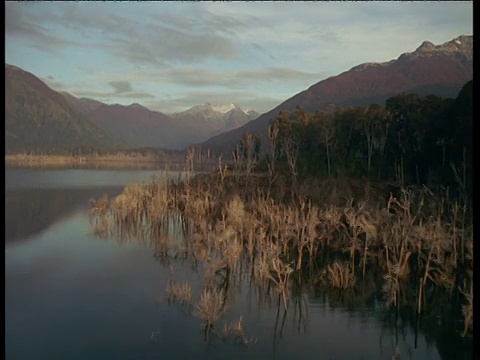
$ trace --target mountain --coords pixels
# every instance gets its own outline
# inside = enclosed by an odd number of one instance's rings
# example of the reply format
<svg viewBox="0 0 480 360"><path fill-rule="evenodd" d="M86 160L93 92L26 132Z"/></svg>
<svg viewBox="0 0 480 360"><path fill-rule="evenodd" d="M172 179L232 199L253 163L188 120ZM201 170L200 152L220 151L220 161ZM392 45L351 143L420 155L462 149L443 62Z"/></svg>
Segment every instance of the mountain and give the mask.
<svg viewBox="0 0 480 360"><path fill-rule="evenodd" d="M473 36L462 35L441 45L436 46L430 42L424 41L414 52L401 54L398 59L383 63L367 63L356 66L349 70L340 74L321 81L288 99L270 111L260 116L256 119L237 129L216 136L201 144L201 148L209 148L215 153L231 153L236 143L240 141L245 131L258 134L265 135L271 119L276 118L282 110L293 111L298 106L304 110L312 113L325 108L330 104L334 104L338 106L360 106L375 103L383 104L386 99L402 92L416 93L420 95L432 94L444 97L455 97L465 83L473 78Z"/></svg>
<svg viewBox="0 0 480 360"><path fill-rule="evenodd" d="M97 125L106 131L123 140L131 147L156 147L179 150L184 147L183 135L184 129L171 117L161 112L153 111L139 104L132 104L127 106L116 104L112 105L103 104L87 112L88 117Z"/></svg>
<svg viewBox="0 0 480 360"><path fill-rule="evenodd" d="M210 131L221 131L225 129L231 130L232 129L244 125L250 121L255 119L259 114L252 110L244 110L232 103L216 106L207 103L195 106L190 109L183 112L172 114L172 116L180 121L180 122L198 127L204 126L208 127Z"/></svg>
<svg viewBox="0 0 480 360"><path fill-rule="evenodd" d="M217 106L200 105L186 111L171 116L158 111L153 111L139 104L123 105L116 104L110 105L90 98L77 98L68 92L58 92L52 89L34 75L14 66L5 64L5 88L6 94L5 131L6 153L15 153L32 151L39 152L69 152L80 149L93 150L111 150L115 148L127 148L154 147L175 150L181 150L193 143L205 141L211 137L225 131L238 128L259 115L253 111L245 111L233 104Z"/></svg>
<svg viewBox="0 0 480 360"><path fill-rule="evenodd" d="M186 145L206 140L213 136L239 127L244 125L250 121L255 119L259 114L252 110L244 110L232 103L223 105L215 106L207 103L195 106L190 109L183 112L170 115L179 122L177 123L190 133L186 136Z"/></svg>
<svg viewBox="0 0 480 360"><path fill-rule="evenodd" d="M77 98L69 93L67 92L60 92L65 98L69 104L77 110L86 115L91 111L102 105L103 105L103 103L99 101L93 99L87 98Z"/></svg>
<svg viewBox="0 0 480 360"><path fill-rule="evenodd" d="M32 74L12 65L5 64L5 153L15 153L32 151L39 152L68 152L80 150L110 150L122 145L121 141L108 134L89 120L83 113L79 111L61 94L51 89L43 82Z"/></svg>
<svg viewBox="0 0 480 360"><path fill-rule="evenodd" d="M298 106L311 113L333 104L340 106L367 105L373 103L384 103L386 99L402 92L416 93L420 95L431 94L447 97L455 97L465 83L473 78L473 36L461 36L440 45L435 45L427 41L423 42L414 52L402 54L397 59L384 63L364 63L340 74L321 81L302 91L261 116L252 111L245 111L233 104L219 105L203 104L181 113L169 115L156 111L152 111L138 104L128 105L108 105L92 99L83 98L79 99L68 93L55 91L33 75L15 66L5 64L5 148L7 153L31 151L57 152L74 150L80 148L100 150L108 150L119 146L140 147L160 147L179 151L192 144L201 144L202 148L209 148L216 154L223 152L230 153L245 131L265 136L270 120L277 117L281 110L292 111Z"/></svg>
<svg viewBox="0 0 480 360"><path fill-rule="evenodd" d="M196 106L184 112L168 115L158 111L153 111L139 104L132 104L128 106L118 105L97 104L93 99L77 99L79 110L90 105L91 110L86 110L85 114L96 124L109 133L124 140L130 147L159 147L172 150L181 150L193 143L205 141L211 137L226 131L237 128L259 115L254 112L248 113L233 104L226 106L215 107L208 104Z"/></svg>

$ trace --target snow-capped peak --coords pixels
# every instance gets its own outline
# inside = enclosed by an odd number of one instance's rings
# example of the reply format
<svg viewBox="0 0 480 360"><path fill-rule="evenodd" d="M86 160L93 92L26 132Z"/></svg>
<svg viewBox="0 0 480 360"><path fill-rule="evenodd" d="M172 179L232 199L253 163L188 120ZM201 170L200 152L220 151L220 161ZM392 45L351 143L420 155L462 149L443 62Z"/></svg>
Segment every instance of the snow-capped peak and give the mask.
<svg viewBox="0 0 480 360"><path fill-rule="evenodd" d="M227 104L215 106L211 106L211 108L215 111L222 113L227 113L232 110L238 107L235 104L231 103L229 104Z"/></svg>

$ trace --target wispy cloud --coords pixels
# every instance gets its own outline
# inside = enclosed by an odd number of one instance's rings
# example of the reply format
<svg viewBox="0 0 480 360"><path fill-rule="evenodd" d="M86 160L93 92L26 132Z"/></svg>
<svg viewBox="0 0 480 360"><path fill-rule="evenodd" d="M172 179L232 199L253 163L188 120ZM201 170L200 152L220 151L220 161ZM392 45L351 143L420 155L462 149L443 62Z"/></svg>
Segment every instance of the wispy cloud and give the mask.
<svg viewBox="0 0 480 360"><path fill-rule="evenodd" d="M68 92L79 98L83 97L98 100L105 103L110 104L119 102L126 105L137 102L136 100L141 99L155 99L155 96L152 94L144 92L134 91L121 93L104 91L102 90L88 90L74 89Z"/></svg>
<svg viewBox="0 0 480 360"><path fill-rule="evenodd" d="M6 34L11 37L21 36L31 44L48 51L54 47L58 50L62 45L72 45L87 46L86 40L92 41L89 45L110 53L114 56L130 61L137 61L156 65L168 62L196 62L211 58L230 59L234 57L237 52L235 44L232 40L220 33L227 32L228 26L234 23L233 19L213 17L214 22L197 29L198 26L180 26L188 22L162 15L139 18L133 20L125 16L107 12L96 11L97 3L61 3L57 5L50 4L50 11L44 11L33 12L31 7L24 4L13 3L8 6ZM60 31L75 32L80 41L66 41L54 35ZM128 10L133 4L119 3L116 8ZM217 24L224 24L219 30L213 31ZM161 11L162 7L158 5L152 9ZM201 20L197 18L195 24L202 24ZM156 17L165 21L155 21ZM173 28L170 24L177 24Z"/></svg>
<svg viewBox="0 0 480 360"><path fill-rule="evenodd" d="M225 87L234 89L243 88L250 86L260 87L265 86L273 82L279 82L287 84L303 84L305 81L312 82L318 81L328 74L325 72L319 72L315 73L286 68L273 67L236 71L217 71L198 68L186 67L169 69L155 74L155 79L160 82L195 87Z"/></svg>
<svg viewBox="0 0 480 360"><path fill-rule="evenodd" d="M5 30L6 36L17 38L28 41L32 46L45 51L57 51L68 45L72 44L72 41L66 40L63 37L52 34L48 29L40 24L32 23L28 18L15 3L6 3L5 10Z"/></svg>
<svg viewBox="0 0 480 360"><path fill-rule="evenodd" d="M412 51L426 39L438 45L460 35L473 33L473 2L438 2L7 2L5 20L6 62L19 66L47 80L51 84L78 96L92 97L105 102L133 103L142 100L145 106L166 112L181 111L202 102L233 102L264 112L326 77L336 75L363 62L382 62L397 58L401 53Z"/></svg>
<svg viewBox="0 0 480 360"><path fill-rule="evenodd" d="M132 86L128 81L111 81L107 84L110 85L114 90L115 94L129 93L133 91Z"/></svg>
<svg viewBox="0 0 480 360"><path fill-rule="evenodd" d="M128 104L135 102L136 99L154 99L156 98L154 94L148 92L135 90L131 83L128 81L113 81L107 82L106 86L102 87L100 83L89 87L83 86L76 84L66 83L57 79L53 76L50 75L40 79L55 91L65 91L79 98L83 97L95 99L107 103L112 103L120 101L121 103Z"/></svg>

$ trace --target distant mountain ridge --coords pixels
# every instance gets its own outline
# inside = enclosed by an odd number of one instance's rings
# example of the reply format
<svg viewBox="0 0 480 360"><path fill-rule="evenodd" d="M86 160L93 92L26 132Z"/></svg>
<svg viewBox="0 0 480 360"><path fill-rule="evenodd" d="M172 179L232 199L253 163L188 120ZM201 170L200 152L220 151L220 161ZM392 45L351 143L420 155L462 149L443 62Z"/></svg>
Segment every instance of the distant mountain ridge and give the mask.
<svg viewBox="0 0 480 360"><path fill-rule="evenodd" d="M65 98L71 106L72 106L79 111L86 115L91 111L102 105L105 105L101 102L93 99L87 98L77 98L71 94L67 92L60 92Z"/></svg>
<svg viewBox="0 0 480 360"><path fill-rule="evenodd" d="M241 139L244 131L265 135L271 119L276 118L281 110L292 111L298 106L309 112L315 112L332 104L339 106L360 106L375 103L383 104L386 99L402 92L409 92L421 95L433 94L444 97L455 97L461 89L463 85L473 78L473 36L462 35L441 45L435 45L427 41L423 42L414 52L401 54L397 59L382 63L364 63L338 75L327 78L288 99L270 111L261 115L256 119L237 129L218 135L199 145L204 149L209 148L215 153L225 153L230 154L234 147Z"/></svg>
<svg viewBox="0 0 480 360"><path fill-rule="evenodd" d="M137 104L132 104L127 106L116 104L113 105L103 104L89 111L87 115L93 122L109 133L125 141L129 147L137 148L146 147L156 147L168 149L179 149L183 147L182 141L183 139L181 127L169 116L163 113L156 111L152 111L141 105Z"/></svg>
<svg viewBox="0 0 480 360"><path fill-rule="evenodd" d="M123 140L132 147L159 147L174 150L181 150L194 143L204 141L217 134L240 127L259 115L253 112L253 118L236 106L225 113L218 111L212 106L199 105L183 112L169 115L158 111L153 111L139 104L132 104L127 106L118 104L110 105L105 104L97 105L94 100L89 100L91 109L86 112L87 116L96 124L106 131ZM80 99L80 106L86 107L86 99ZM221 110L225 111L226 106L222 106Z"/></svg>
<svg viewBox="0 0 480 360"><path fill-rule="evenodd" d="M315 112L332 104L339 106L352 106L382 103L387 99L402 92L411 92L421 95L432 94L444 97L455 97L465 83L473 78L473 36L463 35L437 46L425 40L414 52L401 54L398 58L384 63L364 63L338 75L327 78L286 100L270 111L260 116L253 111L244 110L232 103L223 105L201 104L183 112L169 115L158 111L152 111L139 104L125 105L108 105L96 100L84 98L79 99L68 93L55 91L35 76L15 66L5 64L5 146L6 152L49 151L84 148L89 149L106 149L137 147L156 147L175 150L181 150L190 145L201 145L203 149L209 148L215 153L230 153L245 131L265 136L270 119L276 118L281 110L292 111L298 106L306 111Z"/></svg>
<svg viewBox="0 0 480 360"><path fill-rule="evenodd" d="M110 150L123 145L122 141L112 136L97 126L82 113L74 108L69 100L59 93L53 90L35 76L15 66L5 64L5 153L33 152L54 153L95 150Z"/></svg>
<svg viewBox="0 0 480 360"><path fill-rule="evenodd" d="M152 147L176 150L181 150L193 143L204 141L213 136L242 125L259 115L253 111L247 112L233 104L221 105L216 107L210 106L210 111L198 111L199 107L195 107L182 113L171 116L158 111L153 111L137 103L126 106L117 104L109 105L93 99L85 98L77 98L68 92L57 92L32 74L12 65L5 64L5 88L6 92L5 135L6 151L10 153L27 152L68 152L92 149L109 151L116 149Z"/></svg>
<svg viewBox="0 0 480 360"><path fill-rule="evenodd" d="M191 134L188 145L195 143L194 136L201 136L206 139L223 132L237 128L244 125L258 117L258 113L252 110L244 110L233 103L215 106L211 104L208 103L195 106L185 111L176 113L170 115L179 122L182 126L191 130Z"/></svg>

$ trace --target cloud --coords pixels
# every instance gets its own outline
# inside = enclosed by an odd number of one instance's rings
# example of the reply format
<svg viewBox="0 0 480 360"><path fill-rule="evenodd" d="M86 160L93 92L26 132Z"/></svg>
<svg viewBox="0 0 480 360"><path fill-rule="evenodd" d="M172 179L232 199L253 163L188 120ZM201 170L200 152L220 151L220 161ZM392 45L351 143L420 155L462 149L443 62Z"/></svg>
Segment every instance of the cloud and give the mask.
<svg viewBox="0 0 480 360"><path fill-rule="evenodd" d="M136 102L143 98L145 106L162 111L184 110L203 102L219 103L234 102L260 112L269 110L290 97L329 76L336 75L361 63L389 61L408 51L413 51L426 39L438 45L463 33L472 35L473 11L471 4L464 2L296 2L149 2L6 2L6 61L22 67L73 94L96 98L101 101Z"/></svg>
<svg viewBox="0 0 480 360"><path fill-rule="evenodd" d="M132 86L128 81L111 81L107 84L110 85L114 90L115 94L129 93L133 91Z"/></svg>
<svg viewBox="0 0 480 360"><path fill-rule="evenodd" d="M156 99L155 95L146 92L138 91L134 91L127 93L114 93L106 91L92 89L92 90L79 89L72 88L68 92L74 96L78 98L87 98L97 100L104 103L109 104L118 104L129 105L135 103L141 102L146 104L150 99Z"/></svg>
<svg viewBox="0 0 480 360"><path fill-rule="evenodd" d="M316 82L320 80L328 74L325 72L318 72L316 73L301 71L289 68L269 67L270 68L265 68L253 70L248 70L237 73L237 77L243 79L254 80L290 82L298 82L308 80L306 81Z"/></svg>
<svg viewBox="0 0 480 360"><path fill-rule="evenodd" d="M113 6L107 6L108 11L101 11L108 4L83 2L83 3L71 2L67 3L42 3L31 6L13 3L7 6L6 35L13 37L21 36L31 44L46 51L66 45L73 45L101 49L116 58L121 57L127 60L156 65L169 63L197 62L209 59L231 59L239 53L236 44L224 33L231 33L230 28L234 23L240 26L241 22L229 17L212 17L213 22L207 22L207 26L202 26L202 20L192 15L181 21L181 17L169 17L165 15L154 15L162 11L164 5L141 3L142 4L117 3ZM129 11L138 12L143 9L143 14L135 19L128 17ZM66 40L54 34L64 34L70 36L70 40ZM192 24L188 26L189 18ZM78 40L71 40L72 36Z"/></svg>
<svg viewBox="0 0 480 360"><path fill-rule="evenodd" d="M29 21L28 16L26 16L22 10L23 5L15 3L7 2L5 8L5 33L6 37L17 37L28 41L32 46L45 51L57 51L64 47L73 43L59 36L56 36L50 33L47 28Z"/></svg>
<svg viewBox="0 0 480 360"><path fill-rule="evenodd" d="M319 39L326 42L330 42L337 43L341 41L341 38L338 33L331 30L323 26L313 26L315 27L304 28L306 29L301 29L297 31L297 34L309 36L313 38L314 39Z"/></svg>
<svg viewBox="0 0 480 360"><path fill-rule="evenodd" d="M135 91L130 82L126 81L111 81L107 83L114 91L110 91L96 88L89 88L84 85L80 87L79 85L69 86L67 91L78 98L91 98L108 104L115 103L119 103L127 105L138 102L141 100L146 101L157 98L156 96L146 91ZM68 87L64 86L63 87L64 89Z"/></svg>
<svg viewBox="0 0 480 360"><path fill-rule="evenodd" d="M314 83L319 81L328 74L325 72L307 72L288 68L272 67L248 70L234 71L215 71L198 68L184 67L180 68L172 68L156 74L154 78L161 82L196 87L227 87L233 89L255 87L260 87L263 85L267 85L272 82L280 82L284 84Z"/></svg>
<svg viewBox="0 0 480 360"><path fill-rule="evenodd" d="M145 91L135 91L132 85L129 81L110 81L106 83L114 90L110 91L91 87L85 84L69 84L57 80L54 76L48 75L46 77L40 78L52 89L59 92L65 91L78 98L85 97L108 103L121 101L120 102L129 104L136 102L140 99L155 99L157 96Z"/></svg>
<svg viewBox="0 0 480 360"><path fill-rule="evenodd" d="M237 51L233 42L226 38L215 34L202 33L196 34L174 30L158 25L151 25L146 28L145 41L141 42L134 38L118 43L117 53L128 58L135 59L139 53L144 54L150 54L144 59L149 60L153 63L157 63L161 59L167 62L172 62L176 64L180 62L197 62L211 58L230 59L234 57Z"/></svg>
<svg viewBox="0 0 480 360"><path fill-rule="evenodd" d="M82 91L70 90L73 94L96 98L102 101L110 101L114 98L128 100L134 102L140 97L146 100L142 104L150 109L170 113L183 111L196 105L208 102L214 104L220 104L234 102L238 105L247 108L251 108L259 112L265 112L292 96L324 78L328 73L320 72L314 73L277 67L271 67L237 71L214 71L206 69L190 67L180 67L159 71L135 71L119 73L105 72L95 76L90 80L96 83L106 83L113 88L113 92L99 91L86 91L84 86L81 87ZM132 81L139 88L151 90L143 94L132 93ZM155 90L159 83L162 91ZM273 84L275 92L270 91ZM119 79L114 81L107 79Z"/></svg>
<svg viewBox="0 0 480 360"><path fill-rule="evenodd" d="M156 97L152 94L145 92L138 92L134 91L126 93L121 93L104 91L100 90L79 90L73 89L68 91L76 97L80 98L82 97L91 98L100 101L110 103L116 101L120 101L120 99L122 103L132 103L137 102L137 99L155 99Z"/></svg>
<svg viewBox="0 0 480 360"><path fill-rule="evenodd" d="M221 14L217 15L208 10L208 8L202 4L190 4L185 8L183 6L182 17L170 12L152 15L152 18L159 20L162 23L174 29L190 29L191 32L215 33L219 34L222 33L229 36L236 36L237 32L243 30L248 26L246 22L239 17Z"/></svg>

